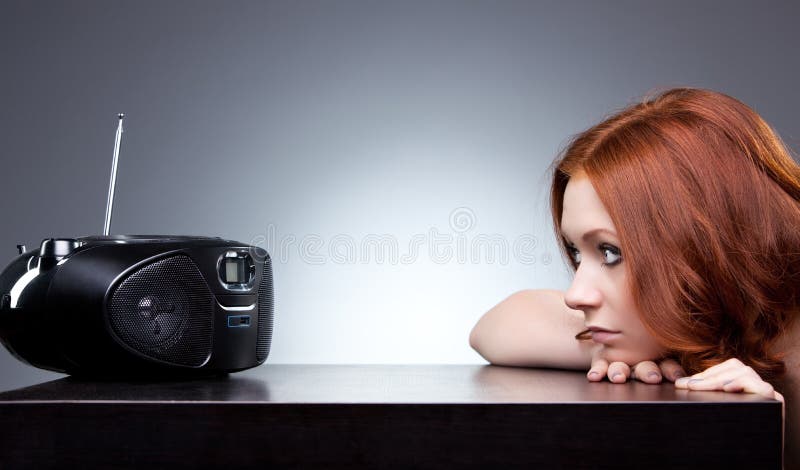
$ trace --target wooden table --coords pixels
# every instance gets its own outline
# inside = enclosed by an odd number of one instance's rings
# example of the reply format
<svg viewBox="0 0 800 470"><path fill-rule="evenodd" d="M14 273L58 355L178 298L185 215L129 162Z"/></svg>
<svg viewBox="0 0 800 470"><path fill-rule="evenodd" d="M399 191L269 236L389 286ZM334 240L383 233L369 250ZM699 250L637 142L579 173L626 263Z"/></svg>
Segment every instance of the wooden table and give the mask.
<svg viewBox="0 0 800 470"><path fill-rule="evenodd" d="M678 391L671 385L588 383L584 373L474 365L269 365L221 378L176 382L90 382L67 378L0 394L0 468L192 468L221 465L230 468L586 468L781 468L781 404L749 394Z"/></svg>

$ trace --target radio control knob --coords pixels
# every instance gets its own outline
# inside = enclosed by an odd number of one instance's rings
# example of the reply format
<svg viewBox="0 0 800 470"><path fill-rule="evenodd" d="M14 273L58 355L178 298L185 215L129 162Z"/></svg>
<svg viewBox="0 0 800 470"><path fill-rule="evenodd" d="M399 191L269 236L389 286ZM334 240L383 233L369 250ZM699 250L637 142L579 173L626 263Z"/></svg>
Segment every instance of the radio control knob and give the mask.
<svg viewBox="0 0 800 470"><path fill-rule="evenodd" d="M64 238L60 239L49 238L42 241L39 254L40 261L39 266L40 270L49 269L57 264L58 261L68 256L81 245L77 240Z"/></svg>

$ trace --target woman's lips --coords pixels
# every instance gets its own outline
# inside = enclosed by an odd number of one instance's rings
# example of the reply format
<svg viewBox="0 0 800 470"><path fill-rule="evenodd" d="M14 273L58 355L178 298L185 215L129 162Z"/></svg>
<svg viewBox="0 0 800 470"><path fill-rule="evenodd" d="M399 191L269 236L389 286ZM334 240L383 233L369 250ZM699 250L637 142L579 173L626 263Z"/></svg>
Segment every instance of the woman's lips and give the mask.
<svg viewBox="0 0 800 470"><path fill-rule="evenodd" d="M592 340L597 343L606 344L613 342L614 339L619 336L620 332L618 331L613 331L602 328L596 327L588 327L588 329L592 335Z"/></svg>

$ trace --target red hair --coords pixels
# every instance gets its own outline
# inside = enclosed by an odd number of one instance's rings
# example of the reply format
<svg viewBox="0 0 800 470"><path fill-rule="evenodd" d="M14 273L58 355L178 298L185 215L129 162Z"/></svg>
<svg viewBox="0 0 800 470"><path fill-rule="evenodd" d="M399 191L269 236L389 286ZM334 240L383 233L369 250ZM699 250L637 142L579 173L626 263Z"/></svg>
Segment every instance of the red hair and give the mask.
<svg viewBox="0 0 800 470"><path fill-rule="evenodd" d="M765 380L781 378L785 371L782 355L771 350L778 338L785 333L800 308L800 169L774 131L750 108L730 96L707 90L682 88L670 90L621 111L575 137L555 163L551 193L551 209L557 236L566 252L560 224L564 192L570 176L582 171L588 176L617 229L634 300L646 329L692 374L734 357L754 368Z"/></svg>

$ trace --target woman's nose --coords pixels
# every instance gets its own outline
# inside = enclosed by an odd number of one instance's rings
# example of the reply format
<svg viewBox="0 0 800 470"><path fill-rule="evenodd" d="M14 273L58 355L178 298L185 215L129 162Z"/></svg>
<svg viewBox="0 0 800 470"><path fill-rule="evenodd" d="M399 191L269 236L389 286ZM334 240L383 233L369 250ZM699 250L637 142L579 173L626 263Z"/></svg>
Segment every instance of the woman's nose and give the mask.
<svg viewBox="0 0 800 470"><path fill-rule="evenodd" d="M570 286L564 295L565 303L569 308L577 310L585 310L599 307L602 302L602 294L592 281L590 273L579 266L577 271Z"/></svg>

